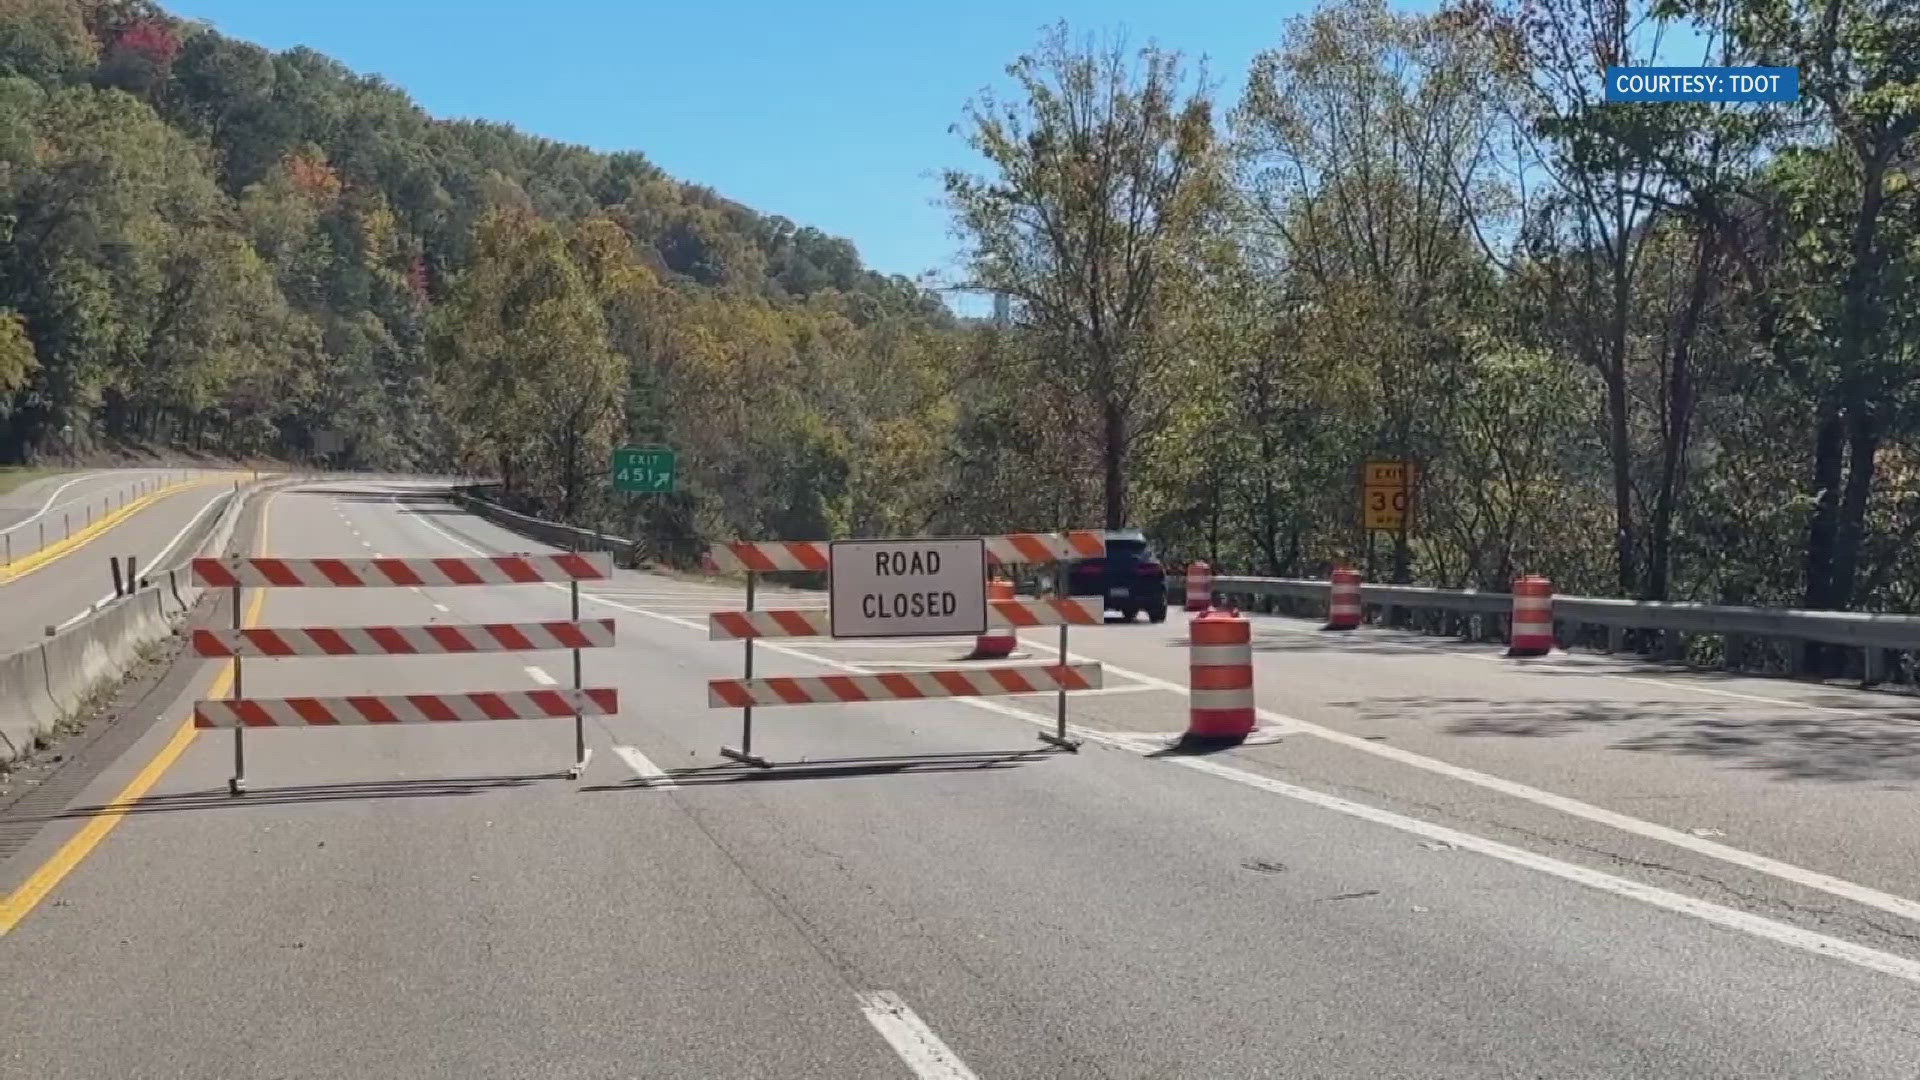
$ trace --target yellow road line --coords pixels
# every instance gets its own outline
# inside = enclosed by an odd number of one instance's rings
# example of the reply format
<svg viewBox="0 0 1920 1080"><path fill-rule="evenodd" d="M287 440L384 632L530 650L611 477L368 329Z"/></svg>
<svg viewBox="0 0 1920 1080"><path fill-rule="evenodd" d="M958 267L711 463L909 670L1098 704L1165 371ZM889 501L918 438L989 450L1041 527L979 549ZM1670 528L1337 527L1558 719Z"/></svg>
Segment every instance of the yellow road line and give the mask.
<svg viewBox="0 0 1920 1080"><path fill-rule="evenodd" d="M169 495L192 488L219 482L228 482L226 478L213 477L180 482L152 492L106 515L64 538L19 558L10 563L0 564L0 583L8 582L40 568L70 553L148 506Z"/></svg>
<svg viewBox="0 0 1920 1080"><path fill-rule="evenodd" d="M54 888L89 855L192 743L196 731L190 719L184 720L161 750L130 780L108 805L88 820L85 826L28 876L19 887L0 902L0 938L6 935ZM229 693L235 675L232 661L223 666L205 696L216 699ZM255 589L243 622L249 626L256 625L268 591ZM256 552L266 552L269 498L262 505Z"/></svg>

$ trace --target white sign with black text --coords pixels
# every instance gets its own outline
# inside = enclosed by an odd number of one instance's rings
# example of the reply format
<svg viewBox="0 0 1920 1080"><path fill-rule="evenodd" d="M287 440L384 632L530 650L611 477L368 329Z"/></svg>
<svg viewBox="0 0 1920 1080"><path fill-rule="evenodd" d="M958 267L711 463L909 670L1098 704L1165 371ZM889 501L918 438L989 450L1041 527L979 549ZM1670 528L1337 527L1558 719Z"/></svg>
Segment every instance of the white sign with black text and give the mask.
<svg viewBox="0 0 1920 1080"><path fill-rule="evenodd" d="M865 638L980 634L986 630L986 554L983 540L973 539L867 540L833 541L830 545L830 630L834 638Z"/></svg>

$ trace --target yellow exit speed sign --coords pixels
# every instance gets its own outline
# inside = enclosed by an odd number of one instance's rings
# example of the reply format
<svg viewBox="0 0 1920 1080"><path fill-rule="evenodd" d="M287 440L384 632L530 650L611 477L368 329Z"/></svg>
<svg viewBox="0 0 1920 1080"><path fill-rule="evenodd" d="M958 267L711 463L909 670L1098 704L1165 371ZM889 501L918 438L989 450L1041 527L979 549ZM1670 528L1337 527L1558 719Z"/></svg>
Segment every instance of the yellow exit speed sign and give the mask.
<svg viewBox="0 0 1920 1080"><path fill-rule="evenodd" d="M1370 531L1403 532L1407 530L1410 512L1413 465L1409 460L1370 460L1364 464L1362 490L1362 515L1364 527Z"/></svg>

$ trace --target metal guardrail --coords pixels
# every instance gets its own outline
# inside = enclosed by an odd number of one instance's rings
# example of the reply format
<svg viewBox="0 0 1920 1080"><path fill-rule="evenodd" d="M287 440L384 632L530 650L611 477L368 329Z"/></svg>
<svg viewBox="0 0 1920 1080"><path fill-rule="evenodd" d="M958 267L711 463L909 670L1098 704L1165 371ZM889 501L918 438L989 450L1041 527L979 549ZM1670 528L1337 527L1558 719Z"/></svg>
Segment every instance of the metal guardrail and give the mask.
<svg viewBox="0 0 1920 1080"><path fill-rule="evenodd" d="M1714 635L1726 640L1725 654L1737 661L1746 640L1813 642L1862 651L1862 680L1872 685L1885 679L1888 652L1920 652L1920 616L1663 602L1557 595L1552 599L1555 626L1598 627L1608 630L1609 649L1621 650L1626 632L1649 632L1661 635L1667 655L1677 655L1686 635ZM1504 622L1511 615L1511 594L1365 583L1360 587L1363 606L1449 613ZM1215 577L1214 593L1234 597L1262 597L1325 605L1330 587L1326 581L1235 576ZM1169 581L1177 596L1184 587L1184 578L1170 575Z"/></svg>
<svg viewBox="0 0 1920 1080"><path fill-rule="evenodd" d="M454 487L451 493L455 500L474 514L552 546L577 551L603 551L614 555L617 560L630 566L637 562L641 545L636 541L595 530L590 530L534 517L508 509L478 496L471 487Z"/></svg>
<svg viewBox="0 0 1920 1080"><path fill-rule="evenodd" d="M1556 629L1569 626L1605 628L1609 651L1623 651L1628 632L1659 634L1662 654L1675 659L1684 653L1687 635L1712 635L1724 639L1723 654L1736 669L1749 640L1813 642L1859 650L1862 681L1870 686L1886 679L1889 653L1920 653L1920 616L1661 602L1555 595L1553 612ZM1363 582L1360 595L1364 607L1442 612L1493 628L1503 640L1512 609L1512 594ZM546 543L578 550L605 550L633 565L639 548L637 541L520 514L479 497L470 486L454 488L453 496L472 512ZM1268 597L1297 604L1316 604L1323 611L1331 588L1325 580L1221 576L1214 578L1214 594L1238 597ZM1184 576L1172 573L1167 577L1171 607L1184 592Z"/></svg>

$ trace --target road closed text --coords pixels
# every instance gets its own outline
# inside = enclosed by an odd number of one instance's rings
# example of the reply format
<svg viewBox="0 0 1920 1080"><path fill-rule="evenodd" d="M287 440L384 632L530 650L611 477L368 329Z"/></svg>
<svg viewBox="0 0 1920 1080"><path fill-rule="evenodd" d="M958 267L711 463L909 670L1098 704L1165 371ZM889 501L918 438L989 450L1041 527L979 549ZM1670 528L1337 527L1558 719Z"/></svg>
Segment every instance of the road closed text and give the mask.
<svg viewBox="0 0 1920 1080"><path fill-rule="evenodd" d="M984 547L978 539L970 540L837 541L832 548L830 600L835 637L889 637L982 632L985 619L984 584Z"/></svg>
<svg viewBox="0 0 1920 1080"><path fill-rule="evenodd" d="M950 617L958 611L959 601L955 592L946 590L908 592L870 592L861 597L861 614L869 620L937 617ZM883 550L874 552L874 572L877 579L922 580L939 575L942 560L939 550Z"/></svg>
<svg viewBox="0 0 1920 1080"><path fill-rule="evenodd" d="M959 610L959 599L953 592L915 592L916 593L867 594L861 598L861 612L864 617L870 619L942 617L951 616Z"/></svg>

